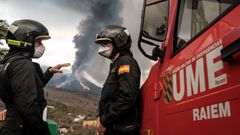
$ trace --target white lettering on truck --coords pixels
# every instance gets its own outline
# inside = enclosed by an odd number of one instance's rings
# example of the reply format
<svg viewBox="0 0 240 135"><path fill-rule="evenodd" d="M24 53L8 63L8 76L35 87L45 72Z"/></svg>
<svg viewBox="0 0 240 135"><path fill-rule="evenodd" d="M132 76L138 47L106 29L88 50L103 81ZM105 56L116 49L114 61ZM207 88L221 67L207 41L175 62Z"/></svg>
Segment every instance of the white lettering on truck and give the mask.
<svg viewBox="0 0 240 135"><path fill-rule="evenodd" d="M226 73L222 70L223 68L223 63L221 59L219 59L220 55L220 51L223 47L222 42L222 40L219 40L207 48L205 49L195 56L178 67L177 66L173 72L173 96L176 101L181 101L184 97L185 94L188 97L190 97L206 91L208 85L208 90L212 89L225 84L227 83L227 77ZM221 70L223 71L217 74L216 73ZM206 62L206 66L204 66L205 64Z"/></svg>
<svg viewBox="0 0 240 135"><path fill-rule="evenodd" d="M192 110L193 114L193 121L198 121L212 119L216 119L220 118L231 117L231 114L230 101L226 101L225 103L220 103L207 106L199 108L195 108Z"/></svg>

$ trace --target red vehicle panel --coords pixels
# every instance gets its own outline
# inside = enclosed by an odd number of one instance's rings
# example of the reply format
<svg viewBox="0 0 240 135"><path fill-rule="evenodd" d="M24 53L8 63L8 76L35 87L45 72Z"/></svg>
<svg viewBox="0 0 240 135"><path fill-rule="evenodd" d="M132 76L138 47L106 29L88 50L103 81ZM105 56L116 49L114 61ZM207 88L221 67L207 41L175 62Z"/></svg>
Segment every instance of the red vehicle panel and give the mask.
<svg viewBox="0 0 240 135"><path fill-rule="evenodd" d="M189 9L189 1L169 0L168 3L167 26L165 25L165 39L151 37L151 30L145 27L146 23L151 24L147 22L146 15L150 10L150 4L146 1L143 22L140 37L140 44L146 39L151 42L155 40L161 42L160 51L157 63L153 66L146 81L142 87L142 102L141 115L142 121L141 134L144 135L184 135L188 134L203 135L210 135L214 134L223 135L240 135L239 127L240 123L240 77L240 50L240 6L238 1L229 1L218 3L223 5L216 15L206 12L215 5L214 0L192 0L197 3L191 2ZM182 33L186 32L188 28L181 22L187 22L184 17L188 15L188 10L192 11L190 17L189 29L191 29L188 40L186 34L182 34L184 41L182 47L176 48L176 45L181 37L177 37ZM205 18L206 24L202 23L201 18ZM154 53L151 57L150 55L146 56L154 59ZM208 15L214 19L207 18ZM198 26L203 27L198 30ZM144 35L147 31L149 35Z"/></svg>

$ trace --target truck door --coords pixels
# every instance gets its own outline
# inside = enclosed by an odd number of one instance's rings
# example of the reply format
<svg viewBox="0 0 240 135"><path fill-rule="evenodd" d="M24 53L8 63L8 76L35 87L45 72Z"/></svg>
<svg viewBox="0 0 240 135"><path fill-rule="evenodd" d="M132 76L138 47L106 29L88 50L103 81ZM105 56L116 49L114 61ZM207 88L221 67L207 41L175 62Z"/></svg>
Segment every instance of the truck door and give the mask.
<svg viewBox="0 0 240 135"><path fill-rule="evenodd" d="M158 135L163 134L169 135L184 134L208 135L215 134L223 135L228 134L235 135L240 134L239 128L239 124L240 119L239 115L240 111L239 107L240 103L240 80L238 76L240 73L240 51L240 20L239 18L240 8L238 0L169 0L169 15L167 18L166 32L164 38L146 31L144 36L144 26L142 23L142 28L140 36L140 41L155 46L155 41L161 41L164 47L160 47L160 52L154 50L152 55L148 55L143 48L139 47L145 56L156 61L156 57L161 60L151 69L149 78L143 86L142 90L143 94L143 120L153 120L153 124L147 124L143 123L145 129L152 128L154 134ZM154 91L154 86L161 94L157 101L152 101L145 111L146 103L150 103L150 99L155 96ZM159 20L159 24L163 24L164 19ZM150 135L149 132L141 132L147 135ZM146 19L142 22L146 24ZM151 116L147 114L155 114ZM146 42L146 36L148 39Z"/></svg>
<svg viewBox="0 0 240 135"><path fill-rule="evenodd" d="M162 41L164 41L166 37L169 6L169 0L144 0L144 5L142 19L142 26L140 35L139 40L139 49L142 51L143 55L152 60L158 61L159 57L164 57L164 52L159 49L161 46ZM153 66L148 78L145 83L142 87L141 91L142 95L141 118L142 116L141 124L142 122L141 129L141 134L148 135L159 135L159 108L159 103L161 95L160 87L158 81L162 63L158 62L157 64ZM147 45L150 45L151 47L146 48ZM152 49L152 53L148 52Z"/></svg>
<svg viewBox="0 0 240 135"><path fill-rule="evenodd" d="M239 1L235 0L179 0L172 42L172 49L170 44L167 45L168 49L166 53L171 55L166 55L164 61L168 61L163 67L162 73L159 74L163 79L169 71L172 75L172 97L164 111L165 115L159 128L168 134L186 134L207 135L218 134L223 135L227 134L236 135L240 133L238 125L240 124L240 119L239 115L240 111L239 107L240 103L240 78L236 76L240 74L240 65L239 61L240 57L240 44L239 40L240 36L240 20L235 18L239 18L240 8ZM171 125L175 130L168 131L168 127L164 125Z"/></svg>

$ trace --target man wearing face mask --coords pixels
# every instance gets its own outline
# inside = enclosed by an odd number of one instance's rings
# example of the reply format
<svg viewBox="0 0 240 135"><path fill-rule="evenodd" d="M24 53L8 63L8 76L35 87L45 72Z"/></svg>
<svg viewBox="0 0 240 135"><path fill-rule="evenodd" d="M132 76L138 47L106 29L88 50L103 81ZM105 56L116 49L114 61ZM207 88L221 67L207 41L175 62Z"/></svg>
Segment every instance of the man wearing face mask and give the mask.
<svg viewBox="0 0 240 135"><path fill-rule="evenodd" d="M138 109L139 101L140 70L137 61L133 57L132 53L130 49L132 41L128 31L124 27L112 25L106 27L98 33L96 39L95 43L100 45L99 51L98 51L100 55L109 59L112 61L110 68L109 74L102 90L101 96L99 104L99 109L97 123L97 127L99 135L138 135L139 133Z"/></svg>
<svg viewBox="0 0 240 135"><path fill-rule="evenodd" d="M43 54L45 50L42 40L46 40L50 38L47 28L39 22L32 20L18 20L11 24L6 37L6 41L10 48L8 54L4 57L3 61L4 67L0 74L0 96L6 107L7 111L6 119L4 124L0 133L2 135L51 135L47 124L43 121L42 117L44 109L47 104L46 100L44 96L44 92L43 88L51 78L54 73L61 73L60 67L65 67L70 65L68 64L60 64L53 67L49 67L45 73L43 73L38 63L32 62L32 58L40 58Z"/></svg>

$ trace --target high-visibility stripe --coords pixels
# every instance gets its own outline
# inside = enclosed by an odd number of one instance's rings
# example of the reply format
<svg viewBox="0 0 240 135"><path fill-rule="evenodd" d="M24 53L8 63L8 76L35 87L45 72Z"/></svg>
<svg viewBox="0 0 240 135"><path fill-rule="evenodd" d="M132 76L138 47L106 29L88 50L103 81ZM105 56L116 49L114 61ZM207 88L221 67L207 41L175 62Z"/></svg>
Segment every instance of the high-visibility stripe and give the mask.
<svg viewBox="0 0 240 135"><path fill-rule="evenodd" d="M120 66L118 71L118 75L125 73L129 73L130 69L130 65L124 65Z"/></svg>
<svg viewBox="0 0 240 135"><path fill-rule="evenodd" d="M16 40L8 39L7 42L7 44L12 45L19 47L22 47L27 48L27 46L31 46L31 44L29 43Z"/></svg>
<svg viewBox="0 0 240 135"><path fill-rule="evenodd" d="M20 41L8 39L7 42L8 44L18 46L18 48L21 44L21 42Z"/></svg>

